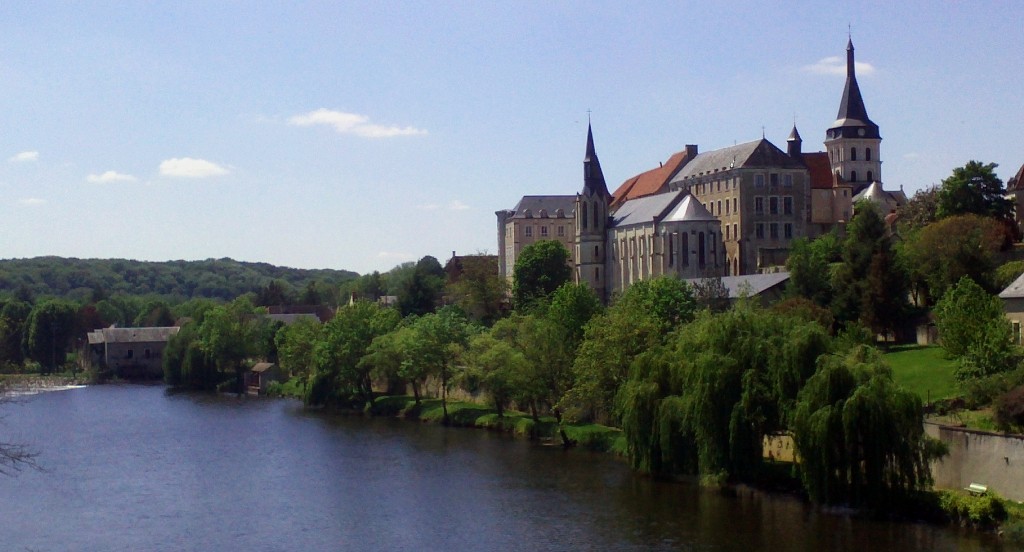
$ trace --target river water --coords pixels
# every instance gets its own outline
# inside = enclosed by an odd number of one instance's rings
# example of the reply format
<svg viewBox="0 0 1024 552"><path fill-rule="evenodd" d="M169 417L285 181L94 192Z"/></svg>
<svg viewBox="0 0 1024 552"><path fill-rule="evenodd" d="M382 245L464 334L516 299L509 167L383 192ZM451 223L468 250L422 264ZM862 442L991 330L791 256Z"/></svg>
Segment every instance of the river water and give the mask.
<svg viewBox="0 0 1024 552"><path fill-rule="evenodd" d="M692 484L659 482L633 473L623 463L605 455L542 446L483 431L446 428L398 420L336 417L305 412L297 402L167 393L162 387L110 385L40 393L3 407L0 440L28 443L38 451L44 471L24 470L15 477L0 477L0 549L16 551L186 551L365 551L698 550L702 551L935 550L999 550L998 540L952 528L873 522L820 513L792 498L746 493L731 497Z"/></svg>

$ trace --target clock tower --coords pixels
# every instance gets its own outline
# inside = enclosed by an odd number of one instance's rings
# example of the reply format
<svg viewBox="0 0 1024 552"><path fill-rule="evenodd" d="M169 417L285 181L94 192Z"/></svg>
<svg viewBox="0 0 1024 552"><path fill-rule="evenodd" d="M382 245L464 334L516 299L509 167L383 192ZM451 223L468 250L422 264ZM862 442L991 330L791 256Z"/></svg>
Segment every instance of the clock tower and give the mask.
<svg viewBox="0 0 1024 552"><path fill-rule="evenodd" d="M836 121L827 129L825 144L832 170L852 186L854 195L875 181L881 182L880 140L879 128L868 116L855 74L854 47L850 38L847 47L847 78Z"/></svg>

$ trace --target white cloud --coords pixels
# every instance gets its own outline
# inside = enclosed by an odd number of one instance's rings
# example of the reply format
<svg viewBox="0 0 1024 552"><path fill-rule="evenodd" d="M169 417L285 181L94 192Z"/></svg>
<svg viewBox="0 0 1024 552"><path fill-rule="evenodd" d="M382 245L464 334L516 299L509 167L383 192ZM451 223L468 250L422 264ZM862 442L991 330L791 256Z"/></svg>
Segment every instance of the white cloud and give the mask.
<svg viewBox="0 0 1024 552"><path fill-rule="evenodd" d="M839 56L831 56L822 59L813 64L804 66L802 69L806 72L824 75L833 75L846 76L846 60ZM875 72L874 66L868 63L855 61L855 71L860 75L869 75Z"/></svg>
<svg viewBox="0 0 1024 552"><path fill-rule="evenodd" d="M215 163L201 159L197 159L186 157L168 159L160 163L159 170L161 175L175 177L200 178L224 175L229 174L229 170Z"/></svg>
<svg viewBox="0 0 1024 552"><path fill-rule="evenodd" d="M17 203L22 205L31 206L46 204L46 200L38 198L25 198L17 200Z"/></svg>
<svg viewBox="0 0 1024 552"><path fill-rule="evenodd" d="M38 160L39 155L39 151L25 151L17 154L9 158L8 161L13 163L24 162L33 162Z"/></svg>
<svg viewBox="0 0 1024 552"><path fill-rule="evenodd" d="M119 173L115 171L107 171L101 174L89 174L86 178L87 181L91 183L131 182L134 182L138 180L133 175Z"/></svg>
<svg viewBox="0 0 1024 552"><path fill-rule="evenodd" d="M292 116L288 119L288 123L295 126L302 126L325 125L332 126L340 134L353 134L361 137L372 138L386 138L400 136L425 135L428 131L412 127L405 127L381 125L369 122L369 117L362 115L331 110L323 108L305 114Z"/></svg>
<svg viewBox="0 0 1024 552"><path fill-rule="evenodd" d="M470 209L470 206L458 200L453 200L449 205L449 210L465 210Z"/></svg>

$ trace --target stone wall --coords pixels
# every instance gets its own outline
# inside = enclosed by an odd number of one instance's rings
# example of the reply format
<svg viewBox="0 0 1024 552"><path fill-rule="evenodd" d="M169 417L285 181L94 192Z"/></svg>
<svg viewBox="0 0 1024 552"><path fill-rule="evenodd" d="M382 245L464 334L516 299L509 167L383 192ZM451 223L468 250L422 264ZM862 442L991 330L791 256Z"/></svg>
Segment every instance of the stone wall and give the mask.
<svg viewBox="0 0 1024 552"><path fill-rule="evenodd" d="M973 483L984 485L1002 497L1017 501L1024 501L1024 436L1005 436L1000 434L925 423L925 430L929 436L939 439L949 447L949 456L932 464L932 471L936 488L963 489Z"/></svg>

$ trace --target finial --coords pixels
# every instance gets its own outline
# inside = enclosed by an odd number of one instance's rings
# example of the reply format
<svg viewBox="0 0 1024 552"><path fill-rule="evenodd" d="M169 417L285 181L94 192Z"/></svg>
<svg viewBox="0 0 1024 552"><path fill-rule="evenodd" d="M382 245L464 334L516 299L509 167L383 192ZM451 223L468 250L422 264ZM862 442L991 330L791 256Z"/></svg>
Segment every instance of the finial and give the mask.
<svg viewBox="0 0 1024 552"><path fill-rule="evenodd" d="M765 139L765 127L766 126L762 125L762 139Z"/></svg>

